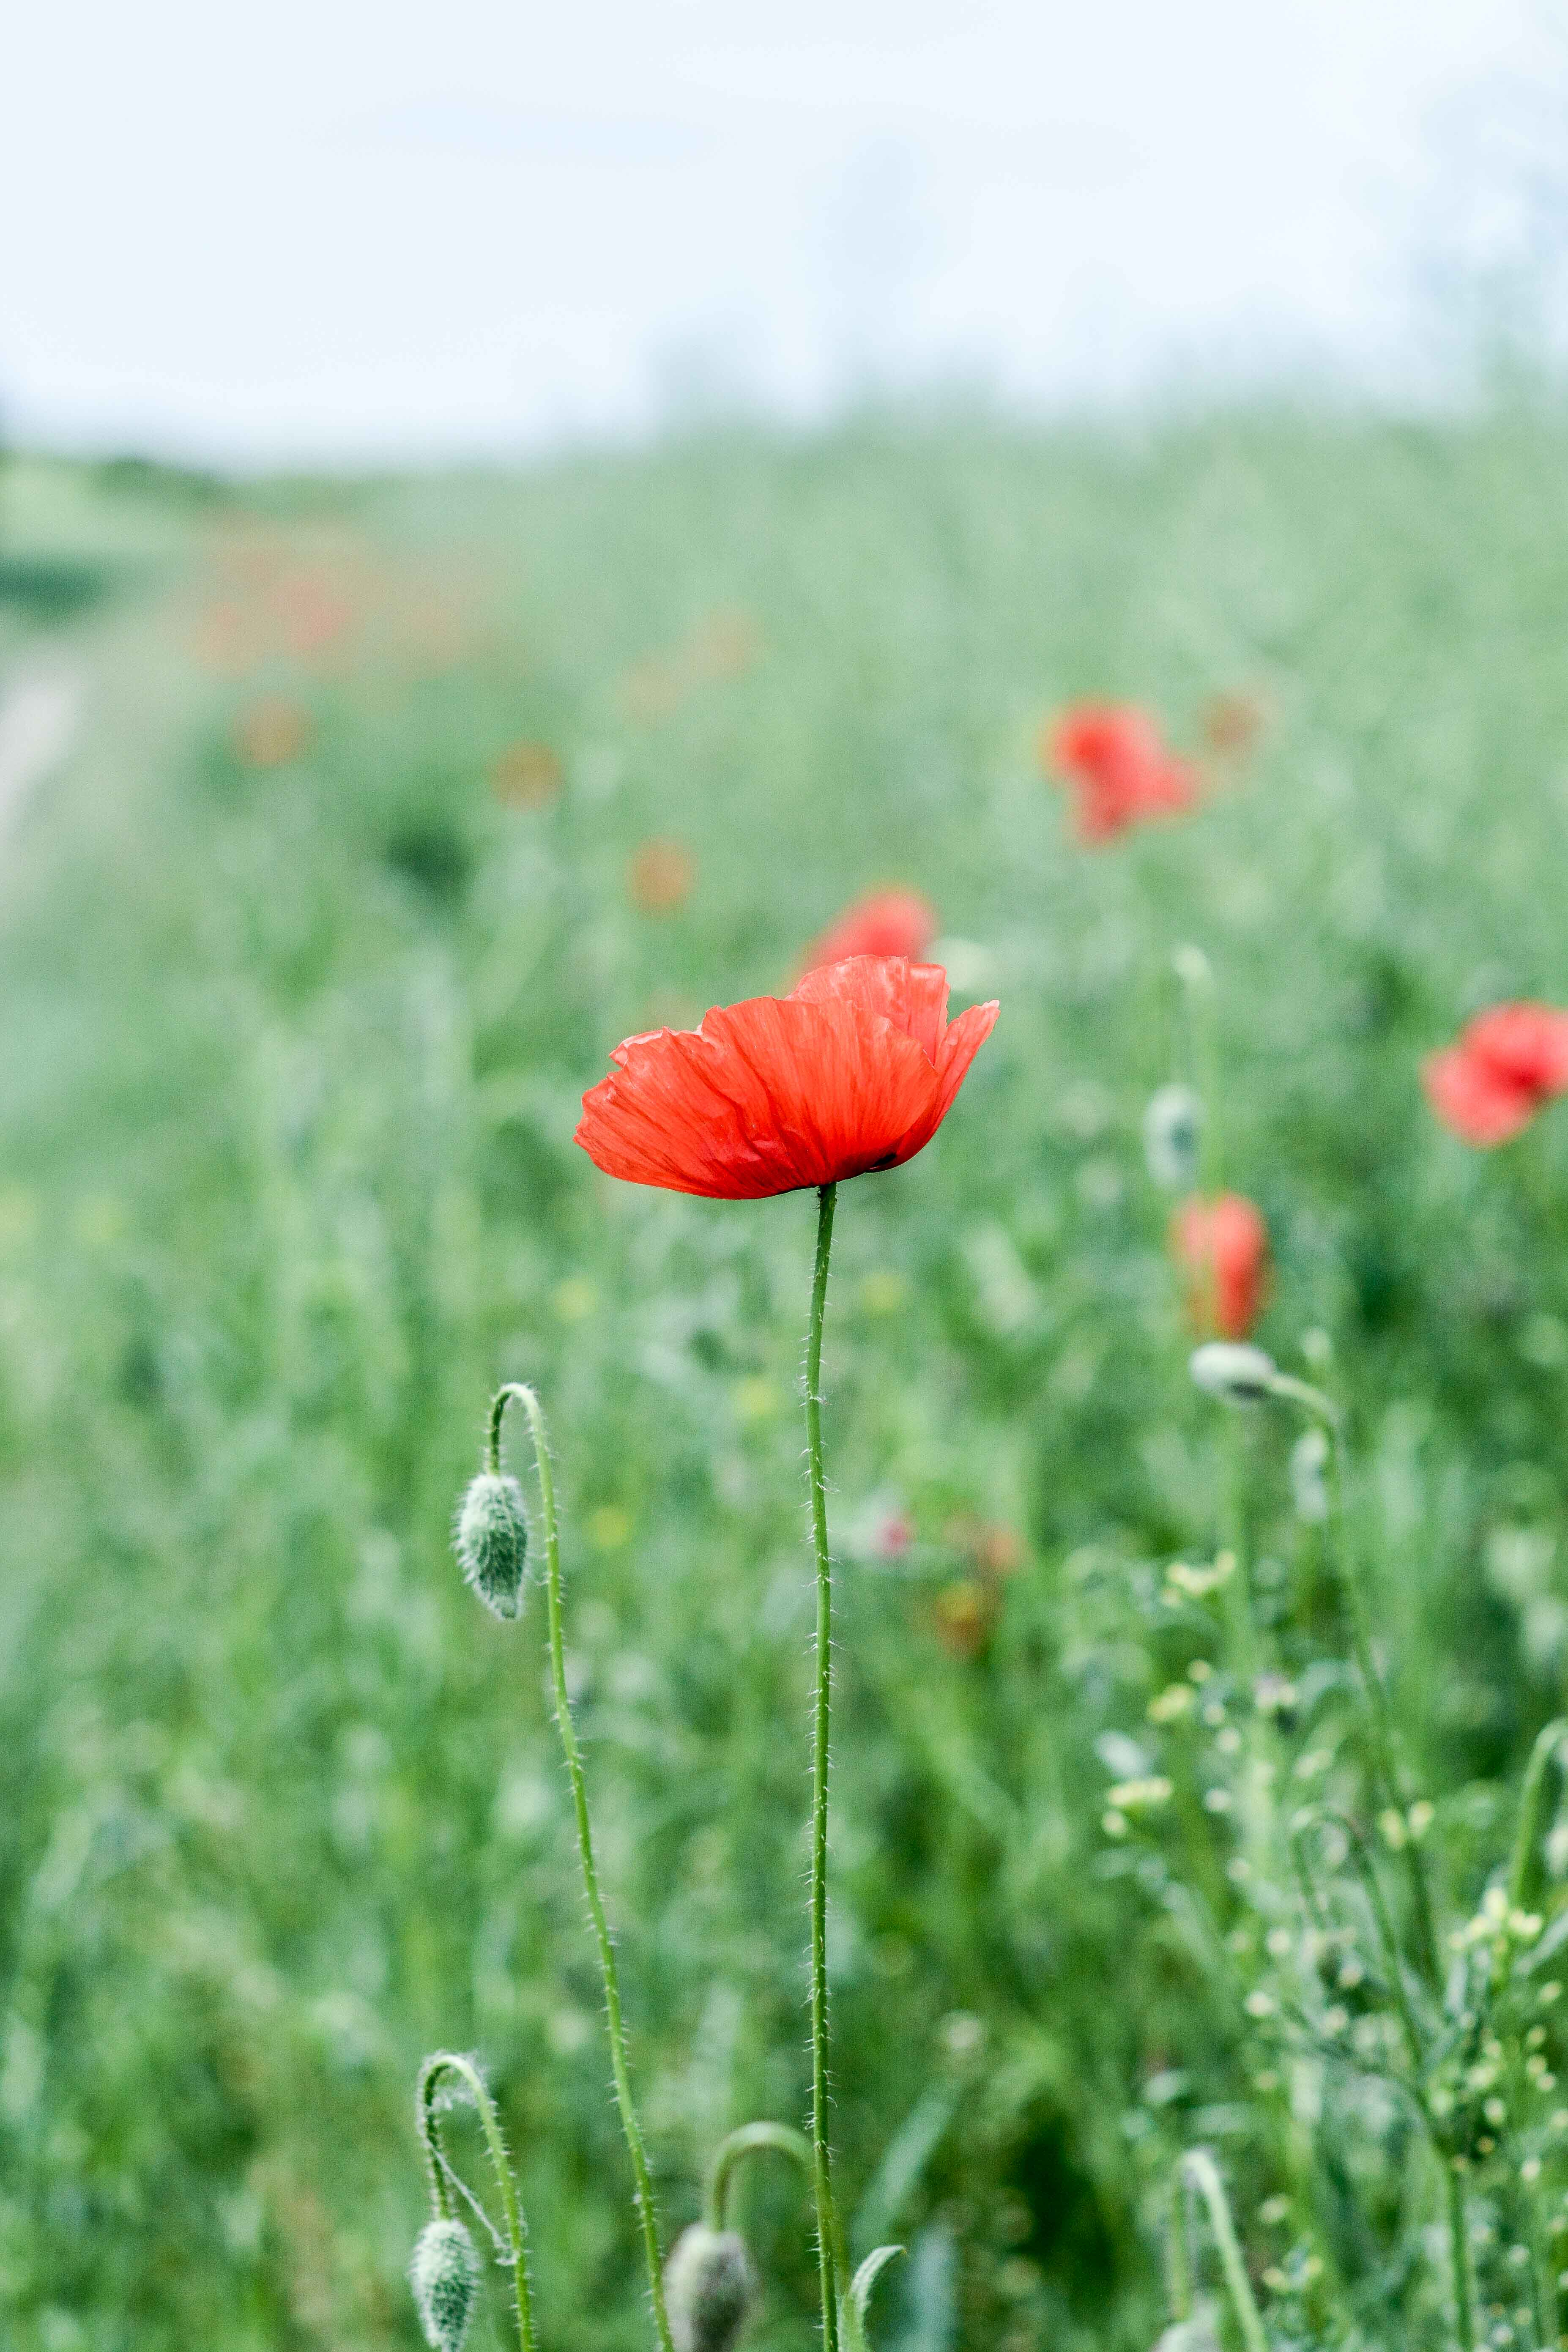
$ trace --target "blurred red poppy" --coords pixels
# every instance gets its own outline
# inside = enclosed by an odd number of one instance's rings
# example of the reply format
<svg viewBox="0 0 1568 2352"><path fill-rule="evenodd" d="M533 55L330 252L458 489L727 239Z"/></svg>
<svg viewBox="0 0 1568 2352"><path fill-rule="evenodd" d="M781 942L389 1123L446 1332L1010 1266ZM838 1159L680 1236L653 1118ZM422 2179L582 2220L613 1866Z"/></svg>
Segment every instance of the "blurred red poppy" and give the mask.
<svg viewBox="0 0 1568 2352"><path fill-rule="evenodd" d="M858 956L901 957L916 962L923 957L937 930L937 917L927 901L913 892L889 890L868 894L849 906L805 952L800 969L808 971Z"/></svg>
<svg viewBox="0 0 1568 2352"><path fill-rule="evenodd" d="M1521 1131L1543 1103L1568 1089L1568 1013L1539 1003L1522 1002L1496 1005L1472 1018L1454 1045L1429 1055L1421 1067L1423 1083L1435 1115L1462 1139L1482 1149L1498 1145Z"/></svg>
<svg viewBox="0 0 1568 2352"><path fill-rule="evenodd" d="M1235 1341L1247 1337L1262 1305L1267 1271L1268 1234L1262 1213L1247 1197L1226 1192L1211 1201L1194 1195L1176 1211L1172 1226L1172 1244L1175 1257L1188 1278L1193 1316L1199 1327Z"/></svg>
<svg viewBox="0 0 1568 2352"><path fill-rule="evenodd" d="M925 1147L943 1120L999 1010L995 1003L970 1008L948 1024L946 974L939 966L864 956L809 972L787 999L760 998L709 1012L696 1031L664 1030L624 1041L611 1055L616 1069L587 1094L575 1139L602 1171L626 1181L723 1200L763 1198L901 1165Z"/></svg>
<svg viewBox="0 0 1568 2352"><path fill-rule="evenodd" d="M1109 840L1141 820L1189 808L1197 799L1197 772L1168 751L1152 719L1134 706L1085 703L1070 707L1041 736L1042 764L1064 772L1079 794L1079 837L1093 844Z"/></svg>

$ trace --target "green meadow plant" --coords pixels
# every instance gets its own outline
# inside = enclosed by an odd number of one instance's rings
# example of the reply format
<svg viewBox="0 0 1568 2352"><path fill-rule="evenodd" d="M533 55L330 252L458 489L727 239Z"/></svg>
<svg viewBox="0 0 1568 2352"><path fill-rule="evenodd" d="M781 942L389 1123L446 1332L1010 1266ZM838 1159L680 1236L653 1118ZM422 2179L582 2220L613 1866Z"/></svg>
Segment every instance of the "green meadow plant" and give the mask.
<svg viewBox="0 0 1568 2352"><path fill-rule="evenodd" d="M1397 1734L1365 1566L1350 1552L1344 1413L1331 1395L1249 1343L1205 1342L1190 1361L1194 1384L1233 1415L1279 1412L1308 1423L1292 1452L1298 1511L1320 1538L1343 1643L1282 1657L1255 1585L1245 1517L1210 1566L1172 1565L1162 1598L1170 1630L1209 1634L1149 1706L1163 1769L1111 1787L1103 1826L1113 1841L1137 1840L1168 1813L1177 1832L1165 1895L1233 1999L1272 2179L1259 2209L1268 2231L1291 2236L1254 2283L1241 2254L1226 2187L1213 2151L1192 2147L1177 2167L1167 2270L1173 2312L1166 2349L1220 2341L1227 2323L1247 2352L1280 2346L1372 2347L1391 2302L1408 2343L1552 2352L1560 2344L1568 2228L1568 2106L1558 2088L1568 2050L1557 2012L1568 1919L1559 1853L1552 1884L1542 1852L1568 1748L1568 1719L1550 1721L1536 1738L1507 1846L1484 1864L1479 1900L1456 1911L1436 1861L1439 1808L1414 1784ZM1399 2199L1396 2234L1381 2264L1367 2258L1392 2182ZM1206 2294L1200 2222L1205 2222L1217 2277Z"/></svg>
<svg viewBox="0 0 1568 2352"><path fill-rule="evenodd" d="M824 2352L861 2352L871 2287L899 2247L876 2246L851 2275L834 2190L830 2111L827 1906L833 1600L822 1426L822 1349L835 1213L840 1181L908 1161L936 1134L998 1012L992 1003L948 1023L946 973L904 958L861 955L811 971L788 1000L763 999L710 1014L700 1031L635 1037L616 1049L614 1073L585 1097L578 1140L608 1175L716 1199L756 1199L809 1188L817 1193L817 1229L805 1360L807 1484L816 1586L811 1761L809 2174L815 2206ZM728 2352L752 2303L750 2259L742 2240L723 2228L724 2183L738 2155L763 2146L805 2154L800 2137L775 2125L749 2126L720 2153L709 2220L681 2237L667 2272L630 2064L615 1947L599 1886L587 1790L566 1675L558 1517L543 1411L532 1387L508 1383L491 1404L486 1460L458 1508L454 1542L466 1580L498 1618L519 1616L529 1548L521 1489L501 1468L501 1428L508 1402L518 1401L530 1424L543 1541L549 1653L555 1716L571 1789L581 1869L596 1950L618 2111L629 2155L654 2326L661 2352ZM505 2253L516 2277L520 2352L533 2352L526 2267L516 2220L516 2191L489 2109L482 2110L509 2221ZM468 2309L453 2242L440 2247L457 2265L450 2302L463 2312L451 2341L433 2332L430 2295L420 2305L434 2352L458 2352ZM426 2134L437 2232L452 2227L444 2199L449 2170ZM421 2079L420 2119L427 2116L431 2061ZM479 2077L470 2066L459 2076L480 2099Z"/></svg>

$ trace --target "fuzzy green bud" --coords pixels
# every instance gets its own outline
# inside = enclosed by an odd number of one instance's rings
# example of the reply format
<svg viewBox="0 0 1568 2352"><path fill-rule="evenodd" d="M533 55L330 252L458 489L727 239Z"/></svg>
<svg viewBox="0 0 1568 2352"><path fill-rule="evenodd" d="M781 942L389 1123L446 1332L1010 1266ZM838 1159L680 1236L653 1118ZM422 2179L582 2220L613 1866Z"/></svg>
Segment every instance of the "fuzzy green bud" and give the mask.
<svg viewBox="0 0 1568 2352"><path fill-rule="evenodd" d="M751 2310L756 2291L753 2269L744 2241L734 2231L716 2231L698 2222L683 2231L669 2254L664 2273L667 2307L676 2352L731 2352Z"/></svg>
<svg viewBox="0 0 1568 2352"><path fill-rule="evenodd" d="M528 1542L527 1523L521 1490L514 1477L488 1472L476 1476L466 1492L458 1517L454 1540L456 1553L467 1582L498 1619L515 1620L521 1611Z"/></svg>
<svg viewBox="0 0 1568 2352"><path fill-rule="evenodd" d="M425 2336L433 2352L461 2352L477 2298L480 2274L479 2259L468 2230L459 2220L432 2220L418 2238L410 2265L409 2280Z"/></svg>

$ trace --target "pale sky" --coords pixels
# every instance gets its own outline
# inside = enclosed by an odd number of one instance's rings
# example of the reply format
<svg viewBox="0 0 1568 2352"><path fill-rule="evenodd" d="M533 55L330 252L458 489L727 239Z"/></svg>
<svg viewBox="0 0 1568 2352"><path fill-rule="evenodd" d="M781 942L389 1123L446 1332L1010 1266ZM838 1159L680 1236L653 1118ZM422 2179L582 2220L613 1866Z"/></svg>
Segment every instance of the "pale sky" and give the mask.
<svg viewBox="0 0 1568 2352"><path fill-rule="evenodd" d="M1535 17L1522 0L796 0L788 8L727 0L270 0L267 8L191 0L50 0L13 16L0 82L0 412L10 434L64 446L128 448L244 463L504 454L563 439L634 433L693 398L741 397L787 415L812 416L857 386L968 378L1029 403L1114 401L1177 373L1253 373L1289 357L1373 374L1408 364L1412 250L1444 199L1445 141L1528 73Z"/></svg>

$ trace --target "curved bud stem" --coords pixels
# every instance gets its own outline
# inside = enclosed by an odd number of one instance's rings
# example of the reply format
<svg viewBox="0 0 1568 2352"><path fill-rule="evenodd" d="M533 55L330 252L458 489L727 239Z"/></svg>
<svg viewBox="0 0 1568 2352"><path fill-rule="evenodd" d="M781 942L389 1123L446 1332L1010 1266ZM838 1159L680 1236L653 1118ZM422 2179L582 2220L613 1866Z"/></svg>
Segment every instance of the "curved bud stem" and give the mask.
<svg viewBox="0 0 1568 2352"><path fill-rule="evenodd" d="M416 2095L416 2119L426 2165L435 2217L442 2221L452 2218L451 2191L455 2187L479 2213L500 2250L498 2257L511 2271L520 2352L537 2352L527 2256L527 2230L496 2108L481 2073L472 2060L458 2053L438 2053L426 2059L419 2073ZM498 2231L452 2168L440 2145L437 2095L444 2076L456 2077L479 2114L503 2214L504 2236Z"/></svg>
<svg viewBox="0 0 1568 2352"><path fill-rule="evenodd" d="M542 1410L534 1389L523 1383L506 1383L498 1393L491 1406L489 1443L490 1465L499 1467L500 1429L507 1404L515 1399L526 1412L532 1438L545 1549L549 1647L556 1721L572 1790L582 1874L597 1949L608 2028L616 2102L634 2174L636 2199L655 2324L661 2352L674 2352L665 2295L662 2258L651 2178L633 2094L614 1945L599 1888L585 1782L565 1675L559 1535L552 1470Z"/></svg>
<svg viewBox="0 0 1568 2352"><path fill-rule="evenodd" d="M728 2199L734 2170L748 2156L767 2151L785 2155L798 2165L809 2183L814 2179L814 2151L806 2136L791 2126L766 2121L745 2125L728 2135L717 2150L710 2171L704 2203L705 2226L717 2232L727 2228Z"/></svg>
<svg viewBox="0 0 1568 2352"><path fill-rule="evenodd" d="M1510 1910L1525 1908L1541 1832L1548 1769L1554 1759L1563 1769L1563 1743L1568 1738L1568 1718L1554 1718L1542 1728L1534 1744L1522 1787L1508 1885Z"/></svg>
<svg viewBox="0 0 1568 2352"><path fill-rule="evenodd" d="M1190 2150L1182 2159L1182 2172L1190 2190L1196 2191L1205 2203L1226 2284L1247 2352L1268 2352L1268 2342L1237 2241L1226 2194L1216 2167L1205 2149Z"/></svg>
<svg viewBox="0 0 1568 2352"><path fill-rule="evenodd" d="M832 1582L826 1507L826 1485L822 1443L820 1370L824 1318L837 1186L820 1188L817 1239L807 1341L805 1402L810 1504L816 1570L810 1920L811 1969L812 2134L824 2352L838 2352L838 2300L847 2284L832 2186L828 2109L828 1995L826 1964L826 1895L831 1660Z"/></svg>

